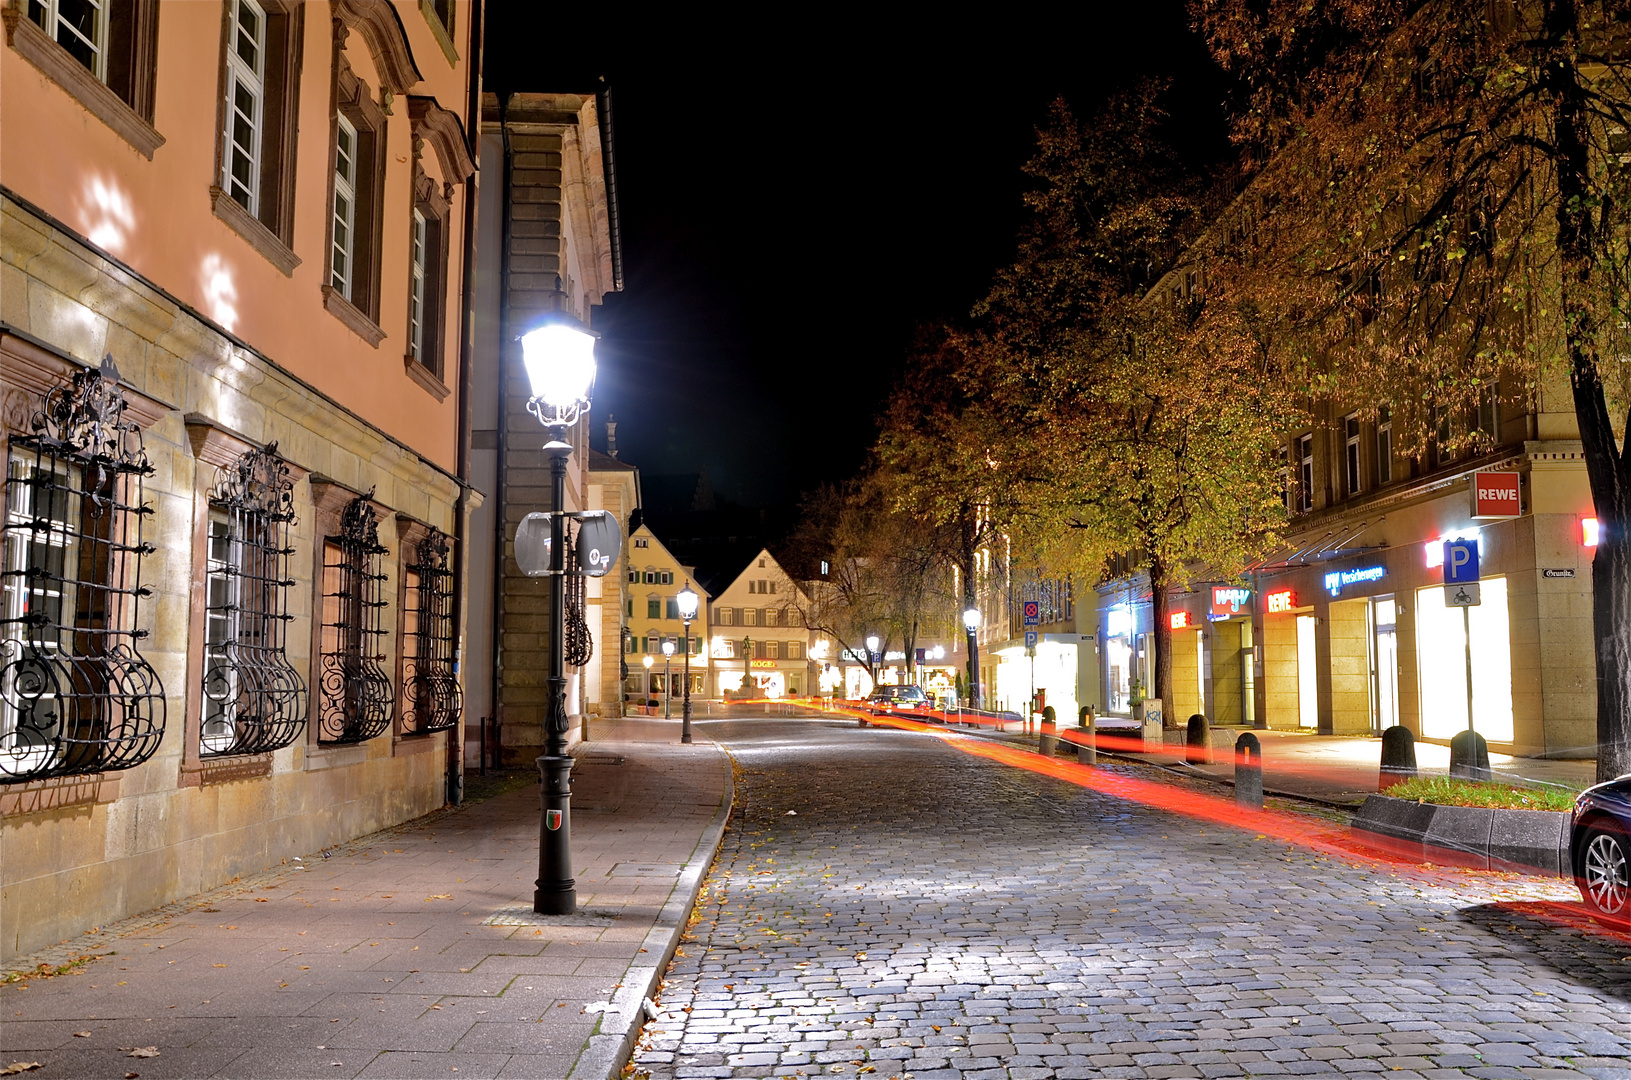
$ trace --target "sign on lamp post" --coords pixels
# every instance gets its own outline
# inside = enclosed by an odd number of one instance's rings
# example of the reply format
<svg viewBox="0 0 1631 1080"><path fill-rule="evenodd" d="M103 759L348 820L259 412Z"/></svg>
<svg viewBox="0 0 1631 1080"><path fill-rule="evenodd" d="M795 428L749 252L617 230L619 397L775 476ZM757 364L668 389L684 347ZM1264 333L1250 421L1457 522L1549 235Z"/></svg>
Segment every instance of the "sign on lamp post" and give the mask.
<svg viewBox="0 0 1631 1080"><path fill-rule="evenodd" d="M1445 540L1443 561L1445 601L1447 607L1461 607L1463 618L1468 731L1474 731L1474 684L1470 622L1470 607L1480 605L1480 567L1478 541L1474 539Z"/></svg>

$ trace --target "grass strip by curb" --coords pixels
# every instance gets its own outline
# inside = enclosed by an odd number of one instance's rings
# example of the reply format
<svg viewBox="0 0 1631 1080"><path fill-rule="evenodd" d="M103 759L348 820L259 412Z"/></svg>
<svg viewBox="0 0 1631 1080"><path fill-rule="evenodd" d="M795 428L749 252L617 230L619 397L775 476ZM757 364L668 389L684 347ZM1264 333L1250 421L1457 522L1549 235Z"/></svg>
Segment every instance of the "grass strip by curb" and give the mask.
<svg viewBox="0 0 1631 1080"><path fill-rule="evenodd" d="M1481 782L1438 776L1419 776L1387 788L1383 793L1391 797L1449 806L1570 812L1577 792L1561 787L1518 787L1505 784Z"/></svg>

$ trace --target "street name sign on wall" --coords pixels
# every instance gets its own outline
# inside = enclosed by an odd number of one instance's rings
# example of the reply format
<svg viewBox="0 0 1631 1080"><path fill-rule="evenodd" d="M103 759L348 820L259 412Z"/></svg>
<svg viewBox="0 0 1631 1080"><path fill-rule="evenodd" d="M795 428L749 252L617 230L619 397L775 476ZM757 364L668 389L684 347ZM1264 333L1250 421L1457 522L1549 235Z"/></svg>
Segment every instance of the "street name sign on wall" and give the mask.
<svg viewBox="0 0 1631 1080"><path fill-rule="evenodd" d="M1521 515L1520 474L1513 472L1478 471L1472 475L1473 518L1484 520L1517 518Z"/></svg>

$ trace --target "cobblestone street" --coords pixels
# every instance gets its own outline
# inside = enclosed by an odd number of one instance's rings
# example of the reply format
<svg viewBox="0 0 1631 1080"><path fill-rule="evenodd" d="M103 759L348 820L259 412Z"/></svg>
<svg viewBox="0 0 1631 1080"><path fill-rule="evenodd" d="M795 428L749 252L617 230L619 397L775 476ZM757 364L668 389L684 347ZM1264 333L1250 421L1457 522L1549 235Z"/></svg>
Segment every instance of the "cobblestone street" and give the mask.
<svg viewBox="0 0 1631 1080"><path fill-rule="evenodd" d="M1577 894L1565 881L1376 864L1313 852L1259 835L1199 822L960 752L952 738L813 720L711 722L702 729L729 748L738 765L737 806L731 827L633 1064L654 1078L867 1075L919 1080L1324 1075L1631 1078L1631 939L1588 927L1576 914Z"/></svg>

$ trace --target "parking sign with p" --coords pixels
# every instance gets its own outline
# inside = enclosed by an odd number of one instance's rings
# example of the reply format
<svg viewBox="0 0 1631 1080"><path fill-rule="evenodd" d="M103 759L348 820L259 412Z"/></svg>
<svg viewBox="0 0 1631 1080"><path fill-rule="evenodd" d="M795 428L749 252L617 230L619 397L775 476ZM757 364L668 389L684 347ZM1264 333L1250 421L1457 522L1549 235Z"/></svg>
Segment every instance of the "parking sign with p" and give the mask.
<svg viewBox="0 0 1631 1080"><path fill-rule="evenodd" d="M1480 581L1479 552L1477 539L1458 539L1444 541L1444 555L1443 568L1445 585L1454 585L1474 583Z"/></svg>

